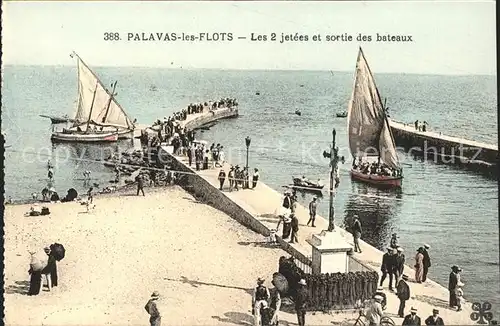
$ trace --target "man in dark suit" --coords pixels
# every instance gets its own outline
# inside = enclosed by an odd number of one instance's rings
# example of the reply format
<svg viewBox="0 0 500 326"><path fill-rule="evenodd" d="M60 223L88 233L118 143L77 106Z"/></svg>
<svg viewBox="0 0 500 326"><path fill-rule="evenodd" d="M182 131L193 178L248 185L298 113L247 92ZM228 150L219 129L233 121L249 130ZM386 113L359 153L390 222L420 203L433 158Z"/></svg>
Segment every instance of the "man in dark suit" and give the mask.
<svg viewBox="0 0 500 326"><path fill-rule="evenodd" d="M421 326L421 318L416 315L417 311L418 310L412 307L411 309L411 313L404 318L402 325L404 326L406 325Z"/></svg>
<svg viewBox="0 0 500 326"><path fill-rule="evenodd" d="M305 321L306 309L308 298L307 282L303 279L302 278L299 283L299 288L298 288L295 300L295 308L297 315L298 321L298 325L301 326L305 326Z"/></svg>
<svg viewBox="0 0 500 326"><path fill-rule="evenodd" d="M452 266L452 270L451 273L450 271L448 288L449 292L449 305L452 309L453 308L457 306L457 299L455 291L458 281L459 266Z"/></svg>
<svg viewBox="0 0 500 326"><path fill-rule="evenodd" d="M381 270L382 271L382 275L379 286L380 285L381 287L388 273L389 276L389 290L393 292L393 279L395 268L395 256L393 253L393 249L389 247L388 249L387 247L388 252L383 255Z"/></svg>
<svg viewBox="0 0 500 326"><path fill-rule="evenodd" d="M424 244L424 249L422 253L424 257L423 260L423 275L422 282L425 282L427 278L428 271L431 266L431 262L430 257L428 251L429 248L430 250L430 246L428 244Z"/></svg>
<svg viewBox="0 0 500 326"><path fill-rule="evenodd" d="M397 289L397 295L400 301L400 303L398 311L398 316L402 318L404 317L404 313L405 305L406 301L409 300L410 296L411 295L409 285L405 282L409 279L407 275L403 275L401 280L398 282Z"/></svg>
<svg viewBox="0 0 500 326"><path fill-rule="evenodd" d="M425 325L444 325L443 319L439 316L439 310L435 309L433 309L433 315L429 316L425 321Z"/></svg>
<svg viewBox="0 0 500 326"><path fill-rule="evenodd" d="M400 247L397 247L397 254L395 258L395 262L396 280L396 287L403 274L404 270L405 259L405 255L403 253L404 250Z"/></svg>

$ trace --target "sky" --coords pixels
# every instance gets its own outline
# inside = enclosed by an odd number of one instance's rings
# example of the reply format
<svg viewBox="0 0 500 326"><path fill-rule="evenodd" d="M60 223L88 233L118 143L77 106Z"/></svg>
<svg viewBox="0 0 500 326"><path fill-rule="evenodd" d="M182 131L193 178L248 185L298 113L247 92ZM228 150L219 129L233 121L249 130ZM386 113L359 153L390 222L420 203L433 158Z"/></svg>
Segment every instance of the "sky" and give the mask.
<svg viewBox="0 0 500 326"><path fill-rule="evenodd" d="M432 1L415 2L411 1L303 2L84 2L3 2L3 63L14 65L74 65L75 61L68 56L74 50L91 66L123 66L228 69L277 69L350 71L354 69L358 48L362 47L372 70L378 73L405 73L461 75L480 74L496 75L496 50L495 1L442 2ZM139 41L127 40L129 34L171 33L194 35L220 33L233 33L233 41ZM377 32L381 35L412 35L412 42L376 42ZM281 44L281 33L307 35L308 41L286 41ZM353 41L326 41L326 35L346 34L353 36ZM104 33L119 33L120 41L104 41ZM358 34L372 35L372 42L356 40ZM267 41L250 41L252 35L267 35ZM312 35L320 35L322 41L313 41ZM276 33L276 41L270 41L271 33Z"/></svg>

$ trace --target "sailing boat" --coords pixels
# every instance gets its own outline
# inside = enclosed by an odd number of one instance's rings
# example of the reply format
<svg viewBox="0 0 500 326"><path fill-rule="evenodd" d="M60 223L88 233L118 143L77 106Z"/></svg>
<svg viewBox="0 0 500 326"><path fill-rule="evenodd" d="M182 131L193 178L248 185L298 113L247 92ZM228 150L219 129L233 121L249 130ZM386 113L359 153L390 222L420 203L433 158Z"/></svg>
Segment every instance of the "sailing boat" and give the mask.
<svg viewBox="0 0 500 326"><path fill-rule="evenodd" d="M76 112L71 121L73 123L71 127L65 128L61 131L53 131L51 138L54 141L77 142L112 142L122 138L133 138L135 128L134 124L117 101L115 98L115 90L117 82L112 84L113 89L111 93L107 90L99 79L95 74L75 52L70 57L76 56L77 60L78 74L78 96Z"/></svg>
<svg viewBox="0 0 500 326"><path fill-rule="evenodd" d="M389 124L385 109L368 64L360 46L357 59L353 90L348 107L347 126L350 151L353 158L353 166L351 170L351 178L374 185L390 187L400 187L402 183L402 168L397 155L393 136ZM369 168L361 166L363 161L372 164L375 168L380 168L380 171L373 171Z"/></svg>

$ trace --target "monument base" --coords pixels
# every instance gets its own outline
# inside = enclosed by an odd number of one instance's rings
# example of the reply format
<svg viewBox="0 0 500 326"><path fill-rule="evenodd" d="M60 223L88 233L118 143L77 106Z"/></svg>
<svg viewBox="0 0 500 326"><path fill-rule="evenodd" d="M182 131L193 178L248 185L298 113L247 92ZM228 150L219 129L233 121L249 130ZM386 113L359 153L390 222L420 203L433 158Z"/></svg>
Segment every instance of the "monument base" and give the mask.
<svg viewBox="0 0 500 326"><path fill-rule="evenodd" d="M326 230L317 235L313 235L311 239L307 241L312 247L312 274L335 273L347 273L349 270L349 260L348 255L352 252L353 248L338 232L334 231L330 232Z"/></svg>

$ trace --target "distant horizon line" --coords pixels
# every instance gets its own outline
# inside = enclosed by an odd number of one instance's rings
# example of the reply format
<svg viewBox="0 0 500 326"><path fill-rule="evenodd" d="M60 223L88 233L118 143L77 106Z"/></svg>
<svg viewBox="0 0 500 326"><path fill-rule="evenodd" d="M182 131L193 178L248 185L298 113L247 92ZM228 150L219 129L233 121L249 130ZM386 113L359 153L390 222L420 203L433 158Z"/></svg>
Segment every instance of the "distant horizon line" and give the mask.
<svg viewBox="0 0 500 326"><path fill-rule="evenodd" d="M152 66L128 66L106 65L92 65L92 67L109 68L121 68L144 69L159 69L182 70L211 70L234 71L262 71L291 72L295 72L299 71L304 72L313 72L348 73L354 73L354 70L336 70L314 69L289 69L257 68L215 68L193 67L186 67ZM478 73L458 73L454 74L452 73L448 74L440 73L427 73L405 72L385 72L374 72L374 74L395 74L402 75L400 74L429 76L481 76L496 77L498 74ZM2 63L2 68L7 66L18 67L71 67L76 68L76 65L56 64L10 64Z"/></svg>

